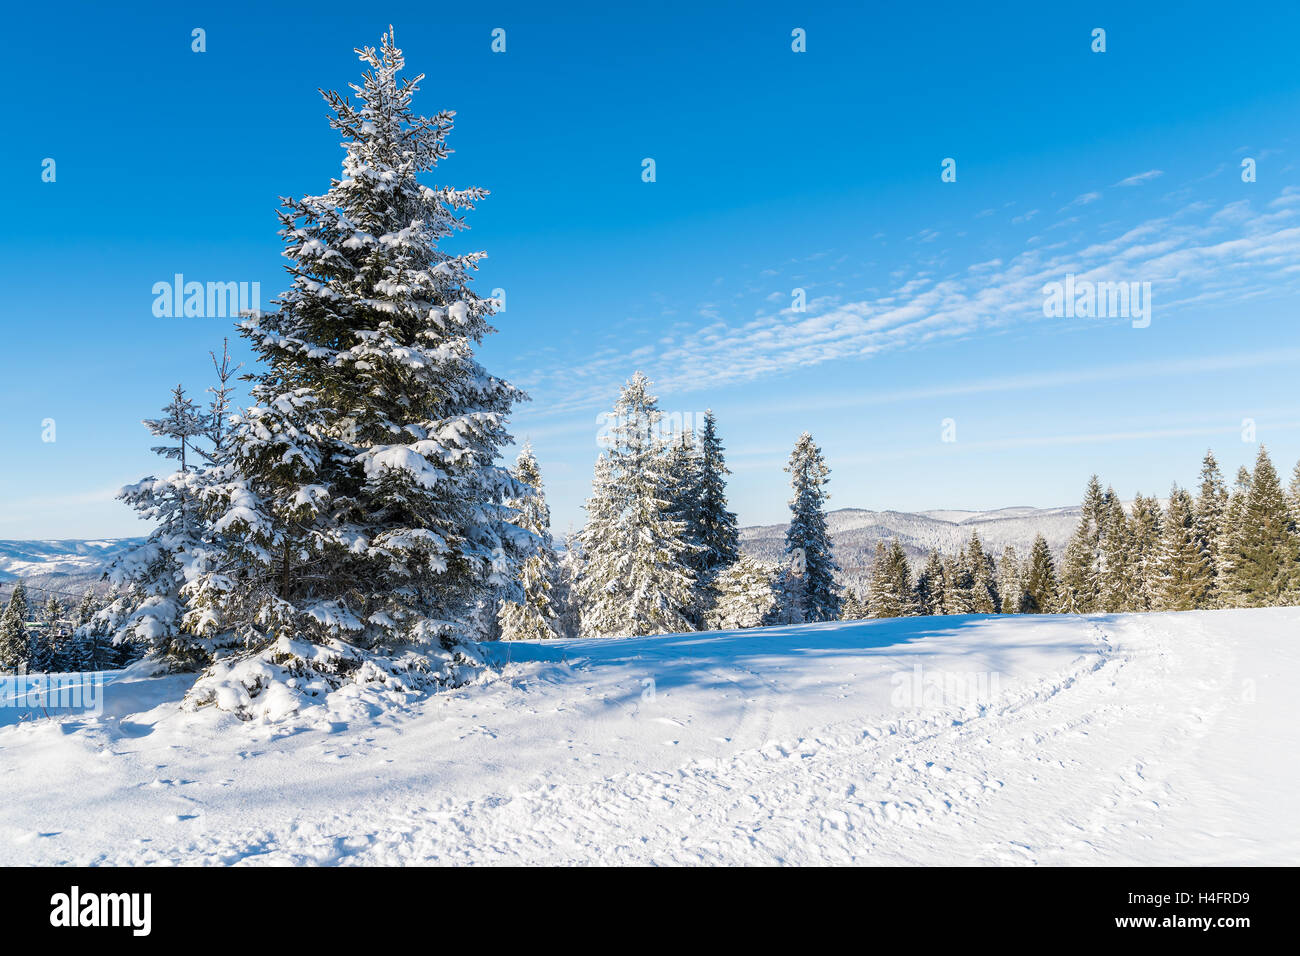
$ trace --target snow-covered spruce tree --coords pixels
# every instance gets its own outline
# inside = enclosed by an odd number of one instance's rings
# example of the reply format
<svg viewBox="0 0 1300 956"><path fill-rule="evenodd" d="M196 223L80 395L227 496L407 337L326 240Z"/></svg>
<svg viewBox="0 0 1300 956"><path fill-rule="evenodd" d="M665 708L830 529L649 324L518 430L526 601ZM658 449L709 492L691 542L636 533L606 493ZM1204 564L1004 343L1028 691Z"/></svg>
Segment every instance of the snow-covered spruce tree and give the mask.
<svg viewBox="0 0 1300 956"><path fill-rule="evenodd" d="M1231 587L1239 605L1249 607L1275 606L1293 601L1300 586L1296 568L1300 561L1300 540L1291 516L1290 507L1265 447L1261 444L1254 468L1236 518L1237 524L1228 547Z"/></svg>
<svg viewBox="0 0 1300 956"><path fill-rule="evenodd" d="M68 654L66 643L67 637L64 606L56 594L51 593L42 608L40 624L30 632L31 657L30 670L38 672L54 672L62 669Z"/></svg>
<svg viewBox="0 0 1300 956"><path fill-rule="evenodd" d="M1164 517L1160 552L1157 568L1157 607L1169 611L1190 610L1208 606L1213 587L1213 577L1209 552L1196 519L1194 502L1189 492L1174 485Z"/></svg>
<svg viewBox="0 0 1300 956"><path fill-rule="evenodd" d="M72 620L74 629L88 623L93 617L99 606L99 601L93 588L87 587L84 592Z"/></svg>
<svg viewBox="0 0 1300 956"><path fill-rule="evenodd" d="M868 606L871 616L877 618L890 618L907 616L915 613L914 596L910 568L904 550L895 538L887 548L882 540L877 542L871 575L871 582L868 597Z"/></svg>
<svg viewBox="0 0 1300 956"><path fill-rule="evenodd" d="M4 612L0 616L0 671L15 673L22 669L31 667L32 659L30 638L27 627L28 609L26 598L26 591L22 581L18 579L15 583Z"/></svg>
<svg viewBox="0 0 1300 956"><path fill-rule="evenodd" d="M706 620L707 628L714 630L726 630L758 627L768 622L777 607L779 597L776 587L778 567L742 554L736 561L718 570L712 580L713 598Z"/></svg>
<svg viewBox="0 0 1300 956"><path fill-rule="evenodd" d="M208 393L212 396L207 410L202 419L203 427L202 435L207 441L207 446L197 445L195 449L209 466L226 460L226 439L230 429L230 419L233 407L234 386L233 381L242 364L234 363L230 355L228 339L223 339L223 352L219 361L214 351L209 353L216 376L216 384L208 388Z"/></svg>
<svg viewBox="0 0 1300 956"><path fill-rule="evenodd" d="M967 564L971 571L970 601L972 613L987 614L995 614L999 612L1000 602L996 581L996 568L991 555L985 551L977 530L973 532L967 547Z"/></svg>
<svg viewBox="0 0 1300 956"><path fill-rule="evenodd" d="M1162 514L1158 498L1135 495L1129 522L1130 528L1130 572L1133 580L1130 593L1132 611L1151 611L1157 606L1158 569L1162 532L1161 524Z"/></svg>
<svg viewBox="0 0 1300 956"><path fill-rule="evenodd" d="M713 596L711 580L715 565L706 566L705 530L703 511L703 479L702 458L692 430L687 428L677 435L665 437L666 466L670 481L668 489L668 516L682 525L681 537L691 546L685 560L695 579L695 592L688 616L694 628L703 627Z"/></svg>
<svg viewBox="0 0 1300 956"><path fill-rule="evenodd" d="M1124 508L1112 489L1108 489L1104 499L1100 541L1100 559L1098 571L1098 610L1110 613L1117 613L1135 609L1137 579L1134 573L1132 527Z"/></svg>
<svg viewBox="0 0 1300 956"><path fill-rule="evenodd" d="M1066 549L1059 573L1059 590L1060 610L1065 613L1089 613L1097 610L1100 602L1101 529L1104 518L1105 499L1098 476L1094 474L1089 480L1082 505L1079 524Z"/></svg>
<svg viewBox="0 0 1300 956"><path fill-rule="evenodd" d="M734 564L739 558L739 539L736 515L727 508L726 477L730 472L725 463L724 448L717 433L715 416L710 408L706 412L700 437L699 536L703 551L700 563L705 572Z"/></svg>
<svg viewBox="0 0 1300 956"><path fill-rule="evenodd" d="M968 552L966 548L961 548L956 555L944 557L943 614L955 615L973 613L973 598L974 576L968 561Z"/></svg>
<svg viewBox="0 0 1300 956"><path fill-rule="evenodd" d="M1212 450L1207 450L1202 463L1199 491L1195 501L1195 516L1201 537L1205 542L1209 553L1214 584L1210 600L1212 607L1220 603L1220 575L1223 561L1222 556L1229 495L1226 484Z"/></svg>
<svg viewBox="0 0 1300 956"><path fill-rule="evenodd" d="M485 605L494 613L493 580L507 538L504 498L520 494L516 481L496 461L508 437L506 415L523 394L483 369L473 353L488 332L492 303L471 290L471 275L483 253L451 255L437 244L465 227L458 210L471 209L487 192L425 186L417 178L445 157L454 113L417 116L410 106L423 75L402 79L403 57L389 32L379 46L356 51L368 68L353 102L336 92L322 93L334 113L330 124L344 139L343 173L323 195L286 200L280 216L291 287L276 301L278 312L253 314L239 326L266 366L252 377L251 408L232 419L224 456L203 488L206 549L202 568L186 588L192 605L184 626L202 639L238 641L240 651L211 665L186 698L191 706L211 704L248 716L283 713L348 681L399 687L462 680L479 665L466 640L478 639Z"/></svg>
<svg viewBox="0 0 1300 956"><path fill-rule="evenodd" d="M778 568L776 583L777 603L764 623L775 625L789 625L805 623L803 562L800 555L791 556L787 555L785 561Z"/></svg>
<svg viewBox="0 0 1300 956"><path fill-rule="evenodd" d="M674 516L674 485L664 441L659 432L661 413L647 377L638 371L622 390L614 409L609 451L598 459L587 509L589 520L577 537L583 554L583 570L575 588L581 605L582 636L636 636L692 630L696 578L692 568L698 547L687 539L685 523Z"/></svg>
<svg viewBox="0 0 1300 956"><path fill-rule="evenodd" d="M580 612L575 585L581 574L582 558L576 535L570 530L565 537L563 552L558 556L556 576L552 602L557 614L556 627L557 634L562 637L577 637L580 633Z"/></svg>
<svg viewBox="0 0 1300 956"><path fill-rule="evenodd" d="M550 511L545 499L540 466L527 442L517 458L513 475L524 490L522 496L506 500L513 513L510 523L530 535L515 547L520 595L519 600L503 600L499 612L499 624L503 640L558 638L558 617L554 601L554 593L558 567L550 530Z"/></svg>
<svg viewBox="0 0 1300 956"><path fill-rule="evenodd" d="M1025 613L1054 613L1059 605L1059 598L1055 567L1049 547L1043 534L1037 534L1030 551L1023 574L1024 588L1023 608Z"/></svg>
<svg viewBox="0 0 1300 956"><path fill-rule="evenodd" d="M918 614L930 616L944 614L944 568L942 555L936 550L930 552L926 563L916 580L916 601Z"/></svg>
<svg viewBox="0 0 1300 956"><path fill-rule="evenodd" d="M1021 562L1013 545L1007 544L998 562L997 577L997 584L1000 601L999 606L1000 613L1007 614L1021 613L1024 601L1024 589Z"/></svg>
<svg viewBox="0 0 1300 956"><path fill-rule="evenodd" d="M208 425L203 417L178 384L160 418L143 421L151 434L167 442L152 449L157 455L177 463L178 470L160 477L150 476L121 489L118 497L155 527L143 544L116 557L103 575L115 586L115 597L88 622L79 626L76 641L93 644L108 641L130 659L149 652L177 670L195 669L207 663L209 652L181 630L187 605L183 589L194 568L203 538L201 492L203 475L193 467L200 439Z"/></svg>
<svg viewBox="0 0 1300 956"><path fill-rule="evenodd" d="M790 500L792 519L786 533L786 553L792 560L789 569L794 579L791 583L797 590L797 602L800 619L805 622L832 621L840 617L840 589L835 577L839 569L834 560L824 509L829 496L824 486L829 482L829 469L811 435L805 431L797 441L785 469L791 476L793 496Z"/></svg>
<svg viewBox="0 0 1300 956"><path fill-rule="evenodd" d="M841 608L841 621L854 621L866 619L871 616L869 597L861 595L857 589L851 586L845 586L843 593L843 598Z"/></svg>
<svg viewBox="0 0 1300 956"><path fill-rule="evenodd" d="M1234 562L1239 536L1243 527L1245 507L1249 497L1252 473L1244 466L1240 466L1236 474L1234 484L1230 493L1224 521L1223 533L1219 543L1219 566L1215 569L1218 586L1217 600L1220 607L1234 607L1245 606L1245 595L1238 591Z"/></svg>

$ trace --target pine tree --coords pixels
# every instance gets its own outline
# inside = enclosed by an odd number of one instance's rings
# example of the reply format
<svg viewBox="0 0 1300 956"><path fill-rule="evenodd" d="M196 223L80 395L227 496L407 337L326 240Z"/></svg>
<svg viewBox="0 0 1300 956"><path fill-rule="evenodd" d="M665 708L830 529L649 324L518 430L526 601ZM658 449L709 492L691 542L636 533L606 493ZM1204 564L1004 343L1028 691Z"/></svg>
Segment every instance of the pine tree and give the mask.
<svg viewBox="0 0 1300 956"><path fill-rule="evenodd" d="M991 555L986 552L977 530L973 532L967 547L966 558L967 566L970 570L970 603L971 613L986 614L995 614L999 612L1000 601L996 583L996 568Z"/></svg>
<svg viewBox="0 0 1300 956"><path fill-rule="evenodd" d="M669 516L682 524L682 539L691 546L685 560L695 579L695 593L687 615L695 629L703 626L713 598L711 579L715 568L705 542L707 532L704 513L704 480L702 454L696 443L694 434L688 427L669 441L666 450L666 466L669 477Z"/></svg>
<svg viewBox="0 0 1300 956"><path fill-rule="evenodd" d="M581 575L583 565L579 543L571 529L565 537L563 552L558 556L557 570L553 595L553 605L557 612L556 629L558 635L562 637L577 637L580 633L580 610L576 587L576 583Z"/></svg>
<svg viewBox="0 0 1300 956"><path fill-rule="evenodd" d="M1297 564L1300 560L1300 544L1287 500L1265 447L1261 445L1239 513L1238 524L1229 547L1231 587L1241 605L1249 607L1271 606L1286 603L1294 597L1297 587Z"/></svg>
<svg viewBox="0 0 1300 956"><path fill-rule="evenodd" d="M1235 563L1235 556L1238 550L1239 537L1243 529L1245 509L1250 494L1251 474L1245 466L1240 466L1236 474L1233 488L1229 496L1223 531L1218 547L1219 561L1216 571L1218 605L1222 607L1233 607L1246 606L1246 596L1238 590Z"/></svg>
<svg viewBox="0 0 1300 956"><path fill-rule="evenodd" d="M187 604L183 589L203 551L202 490L206 474L192 466L192 457L203 429L202 418L178 385L161 418L143 422L153 435L170 439L174 444L155 446L152 451L179 464L179 470L160 477L150 476L121 489L118 496L144 520L154 523L154 529L142 545L118 556L103 575L114 584L117 596L89 624L83 624L84 638L103 638L122 648L136 646L154 654L178 670L190 669L207 662L207 653L181 632Z"/></svg>
<svg viewBox="0 0 1300 956"><path fill-rule="evenodd" d="M788 555L786 563L779 565L775 584L777 603L764 623L776 625L795 625L805 623L804 614L804 576L797 555L793 562Z"/></svg>
<svg viewBox="0 0 1300 956"><path fill-rule="evenodd" d="M196 449L200 455L209 465L224 461L226 456L226 438L229 433L234 391L233 379L243 364L231 362L228 339L223 338L223 352L220 361L214 352L209 352L217 382L207 390L211 397L207 412L203 417L203 437L207 440L208 446L198 445Z"/></svg>
<svg viewBox="0 0 1300 956"><path fill-rule="evenodd" d="M868 597L868 605L872 618L889 618L907 616L915 613L915 602L910 569L905 552L898 540L894 539L887 548L883 542L877 542Z"/></svg>
<svg viewBox="0 0 1300 956"><path fill-rule="evenodd" d="M521 600L504 600L498 615L503 640L558 638L558 617L554 603L554 593L557 563L550 531L550 511L545 499L540 467L527 442L517 458L514 476L525 492L519 497L506 501L514 513L512 524L528 535L517 548L518 580Z"/></svg>
<svg viewBox="0 0 1300 956"><path fill-rule="evenodd" d="M794 579L800 620L808 622L837 620L840 615L840 589L835 577L839 569L835 562L823 507L829 496L824 487L829 481L829 470L810 433L804 432L797 441L786 470L791 476L791 484L794 494L790 501L792 519L786 533L786 553L791 559L790 571Z"/></svg>
<svg viewBox="0 0 1300 956"><path fill-rule="evenodd" d="M1100 601L1101 526L1105 515L1106 505L1098 477L1094 474L1089 480L1082 505L1079 525L1066 549L1059 576L1059 594L1060 610L1066 613L1090 613L1098 609Z"/></svg>
<svg viewBox="0 0 1300 956"><path fill-rule="evenodd" d="M0 671L16 673L21 669L30 669L32 662L32 652L30 638L26 623L29 615L25 587L20 579L15 583L4 612L0 617Z"/></svg>
<svg viewBox="0 0 1300 956"><path fill-rule="evenodd" d="M1007 544L998 563L997 585L1000 599L999 612L1005 614L1017 614L1023 611L1025 592L1022 576L1021 562L1013 545Z"/></svg>
<svg viewBox="0 0 1300 956"><path fill-rule="evenodd" d="M717 433L715 417L711 409L706 411L700 439L699 526L699 542L704 549L701 564L705 572L735 563L739 557L739 540L736 515L727 509L725 478L730 472L725 463L723 446Z"/></svg>
<svg viewBox="0 0 1300 956"><path fill-rule="evenodd" d="M44 615L45 621L49 624L56 624L62 621L65 614L65 610L62 603L56 594L51 594L47 600L44 609Z"/></svg>
<svg viewBox="0 0 1300 956"><path fill-rule="evenodd" d="M743 554L733 563L719 570L713 579L714 596L706 622L710 630L728 630L758 627L768 622L777 609L779 596L776 587L778 568Z"/></svg>
<svg viewBox="0 0 1300 956"><path fill-rule="evenodd" d="M845 587L841 610L841 621L856 621L865 619L871 615L869 597L864 597L855 589L851 587Z"/></svg>
<svg viewBox="0 0 1300 956"><path fill-rule="evenodd" d="M1044 536L1039 533L1033 544L1024 569L1024 596L1023 607L1025 613L1054 613L1059 605L1059 595L1055 567L1049 547Z"/></svg>
<svg viewBox="0 0 1300 956"><path fill-rule="evenodd" d="M74 628L87 624L93 617L99 606L99 601L93 589L88 587L84 592L73 619Z"/></svg>
<svg viewBox="0 0 1300 956"><path fill-rule="evenodd" d="M212 702L250 714L263 687L293 677L313 695L351 680L412 684L459 680L474 660L464 641L480 638L485 606L490 608L507 531L504 499L520 493L508 471L496 464L506 433L506 416L523 393L483 370L473 352L488 332L493 303L471 290L471 275L483 253L447 254L437 244L465 228L459 210L472 209L487 191L424 186L417 178L447 156L453 112L418 117L410 105L423 77L398 78L405 63L390 31L379 46L356 51L367 67L355 103L334 91L322 94L335 114L330 124L344 139L343 173L323 195L287 200L279 215L292 284L272 313L253 313L240 328L265 365L252 379L251 408L232 417L224 454L203 490L206 553L188 585L187 632L218 642L227 634L242 646L241 660L212 669L190 692L191 706Z"/></svg>
<svg viewBox="0 0 1300 956"><path fill-rule="evenodd" d="M1129 521L1130 539L1130 555L1129 572L1132 578L1130 593L1132 610L1148 612L1158 606L1157 588L1159 571L1158 567L1162 535L1160 503L1155 497L1144 497L1140 493L1135 497Z"/></svg>
<svg viewBox="0 0 1300 956"><path fill-rule="evenodd" d="M924 567L916 580L916 594L917 614L931 616L944 614L944 568L942 555L937 551L931 551Z"/></svg>
<svg viewBox="0 0 1300 956"><path fill-rule="evenodd" d="M1137 582L1133 573L1133 537L1131 524L1118 497L1109 488L1104 498L1099 541L1100 557L1098 572L1098 598L1097 609L1111 614L1132 610L1137 603L1136 586Z"/></svg>
<svg viewBox="0 0 1300 956"><path fill-rule="evenodd" d="M1189 610L1207 606L1213 590L1213 575L1209 552L1196 518L1195 503L1190 493L1174 485L1164 517L1157 580L1157 604L1160 609L1170 611Z"/></svg>
<svg viewBox="0 0 1300 956"><path fill-rule="evenodd" d="M974 573L969 563L968 549L963 548L955 556L946 556L944 560L943 613L950 615L962 615L974 613Z"/></svg>
<svg viewBox="0 0 1300 956"><path fill-rule="evenodd" d="M1207 450L1201 467L1199 492L1195 504L1195 514L1200 536L1208 548L1214 584L1210 600L1212 607L1220 602L1220 584L1219 577L1223 561L1221 553L1224 539L1229 494L1217 461L1211 450Z"/></svg>
<svg viewBox="0 0 1300 956"><path fill-rule="evenodd" d="M171 401L163 408L164 416L158 419L146 419L143 423L154 436L168 439L175 444L165 444L151 449L155 454L177 461L182 472L188 470L190 449L195 439L205 432L205 421L192 400L186 398L183 385L178 384L173 388Z"/></svg>
<svg viewBox="0 0 1300 956"><path fill-rule="evenodd" d="M583 636L635 636L692 630L696 578L690 565L699 551L685 536L685 524L672 515L674 484L662 438L657 434L661 414L647 378L638 371L623 389L614 410L610 452L598 458L586 525L578 536L584 559L583 573L575 586L581 606Z"/></svg>

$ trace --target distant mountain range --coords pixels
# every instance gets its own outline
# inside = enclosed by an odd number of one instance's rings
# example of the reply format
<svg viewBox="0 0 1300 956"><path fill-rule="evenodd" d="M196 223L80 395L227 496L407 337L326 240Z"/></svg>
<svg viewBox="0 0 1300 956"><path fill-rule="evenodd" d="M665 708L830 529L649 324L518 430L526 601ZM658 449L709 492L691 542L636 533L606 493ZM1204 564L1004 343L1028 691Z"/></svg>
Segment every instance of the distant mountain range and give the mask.
<svg viewBox="0 0 1300 956"><path fill-rule="evenodd" d="M1037 534L1042 534L1055 555L1062 552L1078 523L1081 511L1079 506L1055 508L1010 507L992 511L936 510L914 513L845 508L827 513L827 522L837 562L845 572L869 566L877 542L898 539L911 559L919 563L933 550L952 553L965 546L973 531L978 531L986 549L997 557L1009 543L1022 555L1027 554ZM786 524L743 527L740 532L742 551L762 559L778 562L784 553Z"/></svg>
<svg viewBox="0 0 1300 956"><path fill-rule="evenodd" d="M49 592L57 593L65 601L79 596L90 585L101 591L105 589L99 578L107 564L118 554L143 542L142 538L84 539L49 540L0 540L0 597L6 597L10 589L6 585L21 577L26 585L40 591L34 598L42 602Z"/></svg>
<svg viewBox="0 0 1300 956"><path fill-rule="evenodd" d="M843 508L826 515L837 562L849 574L869 566L876 543L897 537L912 560L919 563L935 548L951 554L966 544L973 530L978 530L986 548L997 557L1008 543L1025 555L1037 534L1042 534L1055 554L1060 555L1079 521L1079 506L1055 508L1010 507L992 511L934 510L917 513ZM142 542L141 537L83 540L0 540L0 584L20 577L36 587L76 593L97 581L105 566L114 556ZM753 556L777 562L783 558L786 524L743 527L740 532L742 550Z"/></svg>

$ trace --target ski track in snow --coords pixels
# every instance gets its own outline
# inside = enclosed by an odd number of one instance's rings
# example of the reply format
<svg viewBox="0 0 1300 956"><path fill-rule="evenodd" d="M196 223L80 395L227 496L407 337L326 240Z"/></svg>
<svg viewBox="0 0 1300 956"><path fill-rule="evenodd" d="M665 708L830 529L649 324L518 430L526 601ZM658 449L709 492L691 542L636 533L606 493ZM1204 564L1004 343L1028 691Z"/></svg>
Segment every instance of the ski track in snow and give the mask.
<svg viewBox="0 0 1300 956"><path fill-rule="evenodd" d="M973 646L986 634L1054 645L1067 632L1078 645L1056 652L1049 669L1008 679L986 704L913 711L890 708L878 688L864 711L850 696L865 659L901 651L897 641L862 645L857 656L811 671L822 694L828 682L851 704L831 711L844 718L803 728L797 706L810 683L798 670L721 655L693 660L688 672L712 694L738 695L710 718L633 698L610 711L602 678L642 660L640 654L602 661L590 642L568 642L568 653L592 652L578 667L530 660L506 668L514 685L504 705L474 699L486 687L468 688L441 704L440 724L421 720L422 709L362 733L303 734L297 772L310 778L320 766L403 758L382 756L391 734L445 734L448 708L459 717L460 741L479 737L498 758L511 744L492 707L501 705L526 720L572 711L591 738L553 741L566 760L545 753L525 775L489 762L462 771L477 780L439 796L439 769L368 799L308 801L312 809L293 811L293 776L276 777L287 811L236 814L201 796L202 784L236 787L237 773L217 781L210 765L186 780L184 743L168 740L178 764L139 762L134 786L154 792L147 818L128 815L116 835L79 832L67 857L48 844L60 834L0 812L0 862L320 864L515 863L576 864L1086 864L1296 862L1298 841L1288 812L1242 806L1239 792L1258 765L1220 774L1217 755L1241 747L1251 711L1239 685L1248 678L1285 693L1288 674L1240 671L1236 648L1262 627L1238 625L1244 615L1285 635L1300 622L1300 612L1278 611L1048 618L1049 631L1024 618L926 622L932 631L886 663L894 673L944 652L962 626L976 625ZM603 757L600 746L630 724L640 729L639 748ZM123 752L133 731L147 738L158 730L122 720L115 740L85 744ZM688 657L713 634L642 640L629 651L672 640ZM1296 781L1293 746L1266 764ZM229 764L265 758L265 745L251 741ZM1231 639L1214 625L1235 616ZM9 748L0 734L0 762Z"/></svg>

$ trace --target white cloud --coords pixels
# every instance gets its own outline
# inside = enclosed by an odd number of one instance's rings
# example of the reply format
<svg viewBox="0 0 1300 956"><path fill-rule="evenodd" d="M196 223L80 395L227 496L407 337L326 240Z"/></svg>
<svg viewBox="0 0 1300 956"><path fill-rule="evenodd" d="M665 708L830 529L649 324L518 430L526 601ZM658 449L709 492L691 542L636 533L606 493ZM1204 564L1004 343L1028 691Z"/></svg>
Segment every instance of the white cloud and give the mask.
<svg viewBox="0 0 1300 956"><path fill-rule="evenodd" d="M1163 175L1163 170L1153 169L1125 178L1114 185L1119 186L1137 186L1153 180Z"/></svg>

